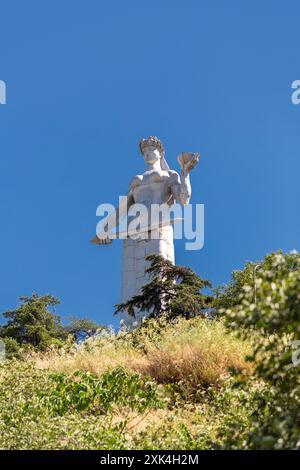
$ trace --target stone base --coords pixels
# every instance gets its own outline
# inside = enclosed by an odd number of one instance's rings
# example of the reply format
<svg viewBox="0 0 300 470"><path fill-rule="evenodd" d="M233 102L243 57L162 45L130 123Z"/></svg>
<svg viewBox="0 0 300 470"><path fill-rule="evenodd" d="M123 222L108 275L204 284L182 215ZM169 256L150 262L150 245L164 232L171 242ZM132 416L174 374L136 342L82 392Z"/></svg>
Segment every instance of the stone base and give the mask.
<svg viewBox="0 0 300 470"><path fill-rule="evenodd" d="M174 263L175 263L174 253L173 232L173 227L168 225L142 235L149 238L140 238L136 239L128 238L124 240L123 245L122 274L122 282L121 301L125 302L141 291L142 286L149 282L150 279L149 274L145 273L148 263L145 258L151 254L155 254L160 255ZM138 312L136 320L125 313L120 314L127 327L131 329L133 322L140 322L141 318L146 315L144 312Z"/></svg>

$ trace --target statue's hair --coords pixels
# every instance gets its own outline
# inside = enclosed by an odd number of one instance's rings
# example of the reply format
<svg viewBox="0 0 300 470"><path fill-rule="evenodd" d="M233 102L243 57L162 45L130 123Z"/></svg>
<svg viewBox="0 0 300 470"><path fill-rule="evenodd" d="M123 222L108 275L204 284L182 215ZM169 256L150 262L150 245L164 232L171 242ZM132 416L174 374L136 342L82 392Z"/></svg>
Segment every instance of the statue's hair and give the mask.
<svg viewBox="0 0 300 470"><path fill-rule="evenodd" d="M156 147L159 151L161 155L161 157L163 157L165 153L163 144L162 143L157 137L153 136L149 136L149 137L145 139L141 139L139 143L140 150L142 154L145 148L150 145Z"/></svg>

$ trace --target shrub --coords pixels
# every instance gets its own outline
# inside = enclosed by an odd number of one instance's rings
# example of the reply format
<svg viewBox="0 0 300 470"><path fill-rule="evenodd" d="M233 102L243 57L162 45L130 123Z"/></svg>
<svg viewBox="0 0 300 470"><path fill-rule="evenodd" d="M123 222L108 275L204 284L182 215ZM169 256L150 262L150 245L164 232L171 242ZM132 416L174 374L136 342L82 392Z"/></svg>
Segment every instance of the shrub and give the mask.
<svg viewBox="0 0 300 470"><path fill-rule="evenodd" d="M92 339L69 352L53 351L46 354L34 354L33 359L39 367L69 374L77 370L89 371L99 376L107 371L120 366L132 373L139 373L146 377L149 376L159 384L175 384L177 388L185 397L197 394L198 389L212 385L218 386L223 379L230 374L231 369L246 370L247 374L251 372L251 364L245 361L244 357L251 352L250 342L246 340L242 341L226 331L223 321L205 319L198 317L190 320L178 319L174 323L162 318L148 320L147 324L132 332L115 336L110 336L99 340Z"/></svg>
<svg viewBox="0 0 300 470"><path fill-rule="evenodd" d="M254 400L249 430L245 443L246 448L255 448L294 449L300 447L300 363L292 364L292 352L291 342L299 339L300 333L300 255L296 253L284 255L280 252L268 255L265 259L262 269L257 273L256 290L256 303L253 298L253 291L247 283L244 287L239 304L226 311L229 327L239 332L244 337L254 330L260 331L253 349L253 354L249 357L254 363L254 369L257 379L265 381L266 385L258 408Z"/></svg>
<svg viewBox="0 0 300 470"><path fill-rule="evenodd" d="M113 410L113 405L122 406L142 413L148 408L159 408L164 407L165 403L161 391L154 382L146 381L138 374L130 374L120 367L113 370L108 371L99 378L88 372L78 371L69 376L62 373L51 374L50 376L52 383L51 391L43 392L40 395L52 413L62 415L68 412L76 411L80 412L85 411L95 414L103 414Z"/></svg>
<svg viewBox="0 0 300 470"><path fill-rule="evenodd" d="M1 389L0 402L0 449L125 449L130 447L131 440L126 430L133 418L142 420L146 412L164 407L166 403L163 390L153 383L142 379L138 374L130 375L120 368L106 373L103 377L93 377L92 374L79 372L69 376L62 374L52 374L44 370L37 369L33 364L18 361L14 359L0 364L0 385ZM131 410L135 410L135 416L130 415Z"/></svg>
<svg viewBox="0 0 300 470"><path fill-rule="evenodd" d="M252 366L244 360L245 355L250 353L250 342L237 340L232 334L228 334L222 321L205 319L197 317L191 320L179 319L174 324L169 324L158 334L152 334L149 326L145 333L141 333L140 342L143 346L147 360L138 364L138 369L141 373L152 376L158 383L167 384L175 384L181 395L187 398L191 395L195 396L202 389L213 385L219 387L220 383L229 375L232 369L243 370L249 374Z"/></svg>

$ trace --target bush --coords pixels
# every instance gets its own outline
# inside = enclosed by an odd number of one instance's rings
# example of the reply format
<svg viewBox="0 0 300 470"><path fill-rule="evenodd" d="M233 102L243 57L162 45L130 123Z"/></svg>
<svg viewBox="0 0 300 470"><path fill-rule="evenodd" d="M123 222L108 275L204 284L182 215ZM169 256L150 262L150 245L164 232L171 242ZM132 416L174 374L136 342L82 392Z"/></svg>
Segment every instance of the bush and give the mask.
<svg viewBox="0 0 300 470"><path fill-rule="evenodd" d="M137 416L142 420L145 412L164 408L167 402L163 390L153 383L141 378L138 374L130 375L121 368L108 372L99 378L84 372L77 372L70 376L62 374L53 374L37 369L33 364L13 360L0 364L0 384L1 388L0 403L0 448L5 449L78 449L82 448L91 449L122 449L130 446L125 427ZM135 415L130 415L130 411L135 411Z"/></svg>
<svg viewBox="0 0 300 470"><path fill-rule="evenodd" d="M244 285L242 294L237 305L226 311L229 327L245 337L254 330L260 331L249 359L254 362L254 371L258 380L263 380L266 384L258 408L256 404L257 400L252 401L253 409L248 432L245 442L245 448L300 449L300 363L292 364L292 349L291 342L299 339L300 335L300 255L296 253L285 255L279 252L266 256L262 269L257 273L256 288L256 303L253 297L253 289L248 284Z"/></svg>
<svg viewBox="0 0 300 470"><path fill-rule="evenodd" d="M60 373L49 375L52 382L51 391L40 395L52 413L62 415L68 412L76 411L81 412L86 411L95 414L103 414L113 410L114 405L121 406L143 413L148 408L162 408L165 404L161 392L155 383L145 380L138 374L129 374L121 366L111 371L108 371L99 378L88 372L80 371L76 371L70 376Z"/></svg>
<svg viewBox="0 0 300 470"><path fill-rule="evenodd" d="M174 384L179 392L185 397L197 394L199 389L206 388L211 385L219 386L220 382L234 369L241 370L246 369L247 374L251 373L251 364L245 361L244 357L251 352L250 341L237 339L234 334L228 334L224 325L223 321L205 319L198 317L191 320L179 319L173 323L164 318L148 320L147 324L130 333L104 337L100 339L92 339L75 348L71 352L51 351L47 354L37 354L32 357L39 367L69 374L77 370L89 371L99 376L110 370L120 366L132 373L139 373L146 377L149 376L159 384Z"/></svg>
<svg viewBox="0 0 300 470"><path fill-rule="evenodd" d="M80 345L73 345L72 350L52 349L46 352L32 353L21 361L14 359L0 364L0 427L0 448L11 449L180 449L214 448L222 445L222 438L216 443L216 431L225 419L221 406L215 407L214 392L219 396L228 379L232 367L251 370L242 357L249 350L249 344L227 333L222 322L196 318L189 321L182 319L173 323L163 324L163 320L153 320L139 330L129 334L107 335L89 339ZM227 408L234 414L232 402Z"/></svg>
<svg viewBox="0 0 300 470"><path fill-rule="evenodd" d="M211 386L219 387L221 382L228 377L233 369L250 373L251 365L244 360L245 355L250 353L250 342L237 340L233 334L227 334L223 321L204 319L199 317L189 320L179 319L173 324L167 323L163 330L160 323L159 333L155 334L157 322L152 320L145 331L135 332L137 344L140 333L139 341L145 353L146 360L136 366L142 374L149 375L159 383L166 384L175 384L177 389L183 397L187 399L193 395L194 399L202 389Z"/></svg>

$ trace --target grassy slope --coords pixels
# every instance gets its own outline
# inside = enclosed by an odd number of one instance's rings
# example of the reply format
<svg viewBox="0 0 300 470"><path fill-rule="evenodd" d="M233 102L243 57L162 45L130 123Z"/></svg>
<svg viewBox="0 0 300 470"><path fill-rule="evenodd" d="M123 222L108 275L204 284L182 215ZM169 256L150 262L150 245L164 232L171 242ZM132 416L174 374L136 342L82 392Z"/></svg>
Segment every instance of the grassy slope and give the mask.
<svg viewBox="0 0 300 470"><path fill-rule="evenodd" d="M63 350L51 350L44 353L34 354L22 361L7 361L0 366L0 383L1 387L0 406L0 448L10 449L55 448L70 449L135 449L139 448L168 449L198 449L222 446L222 431L228 419L247 420L246 415L232 393L229 397L226 391L231 369L245 370L250 376L252 366L243 359L250 350L250 344L242 341L227 333L221 321L209 321L198 318L190 321L181 320L175 325L167 324L162 328L155 322L138 332L105 337L87 341L80 347L67 347Z"/></svg>

